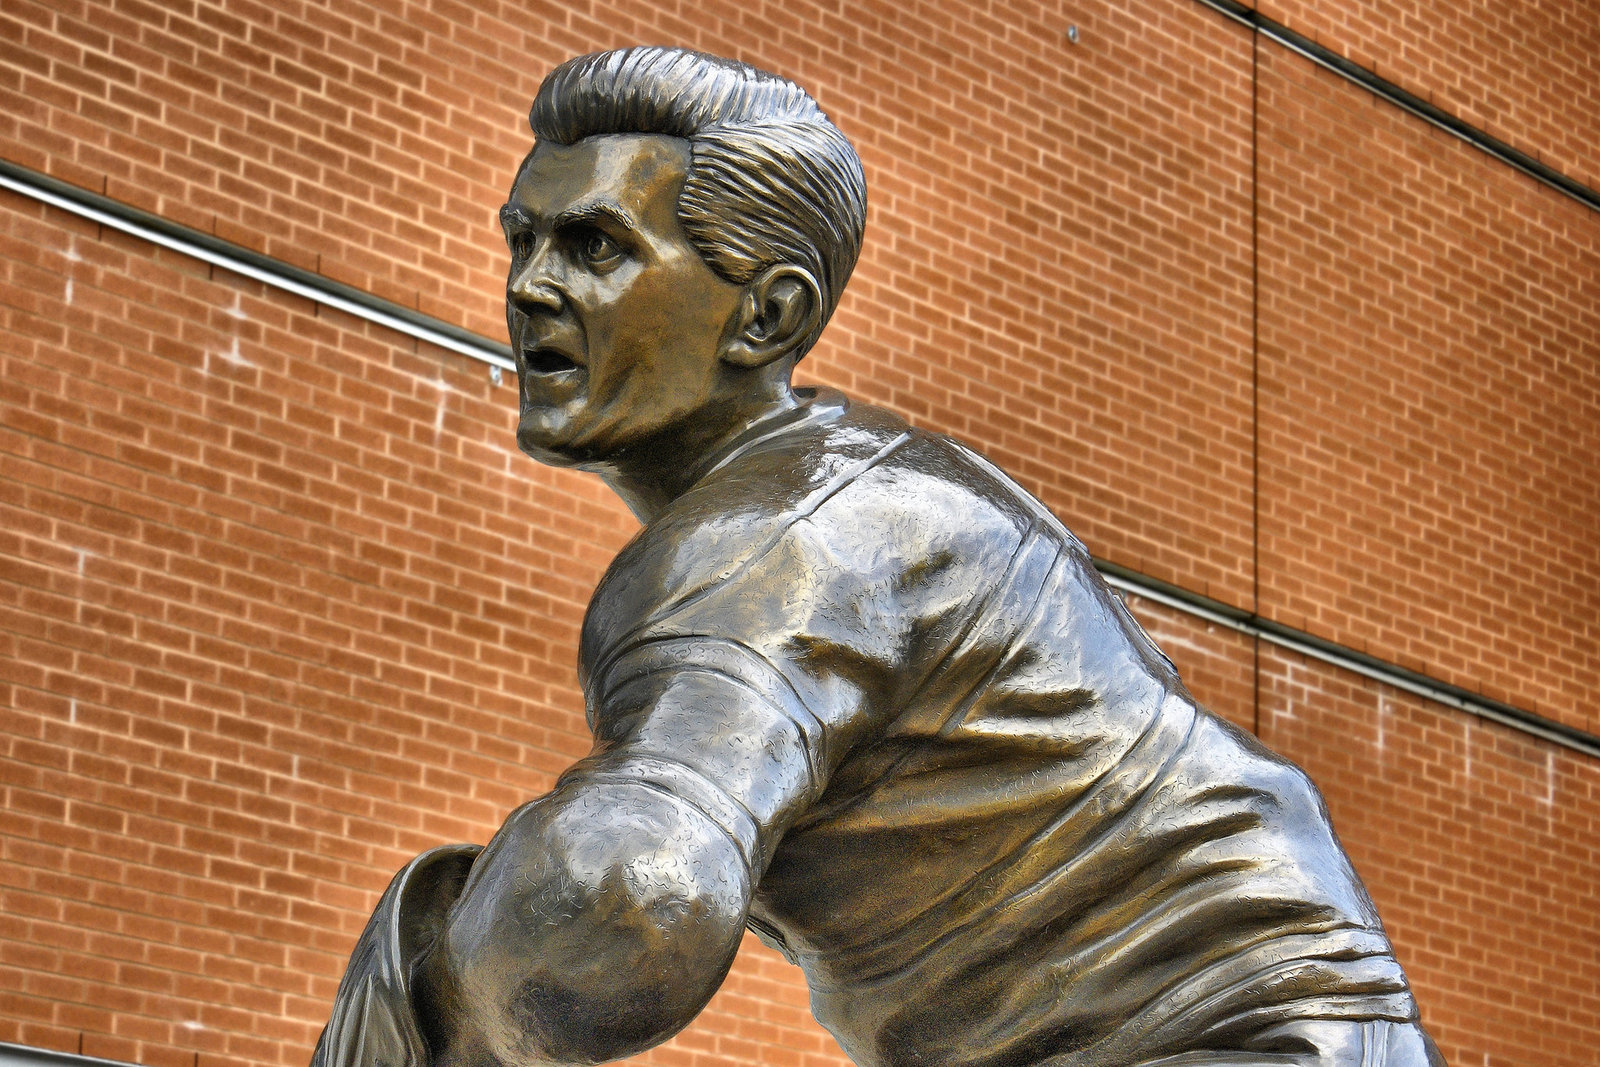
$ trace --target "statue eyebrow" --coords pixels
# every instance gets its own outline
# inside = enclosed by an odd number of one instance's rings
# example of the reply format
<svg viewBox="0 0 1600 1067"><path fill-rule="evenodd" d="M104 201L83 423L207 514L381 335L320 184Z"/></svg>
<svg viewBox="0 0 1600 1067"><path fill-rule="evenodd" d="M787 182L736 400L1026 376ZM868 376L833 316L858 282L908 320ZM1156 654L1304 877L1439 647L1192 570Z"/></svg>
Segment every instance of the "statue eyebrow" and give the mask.
<svg viewBox="0 0 1600 1067"><path fill-rule="evenodd" d="M629 215L619 207L608 202L599 201L588 204L579 205L560 212L549 222L552 230L569 226L605 222L622 231L630 234L637 231L637 225ZM533 229L537 220L520 207L507 203L499 209L499 220L503 229Z"/></svg>
<svg viewBox="0 0 1600 1067"><path fill-rule="evenodd" d="M615 204L602 201L598 201L587 204L579 205L558 213L551 222L552 230L574 225L605 223L632 235L637 229L637 225L629 215Z"/></svg>

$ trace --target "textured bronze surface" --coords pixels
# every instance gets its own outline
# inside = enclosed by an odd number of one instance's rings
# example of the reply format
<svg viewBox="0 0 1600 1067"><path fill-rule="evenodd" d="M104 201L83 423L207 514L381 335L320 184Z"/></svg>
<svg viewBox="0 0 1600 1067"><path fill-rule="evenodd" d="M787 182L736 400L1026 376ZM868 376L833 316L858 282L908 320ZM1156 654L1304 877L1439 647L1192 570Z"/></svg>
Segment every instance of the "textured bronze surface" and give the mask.
<svg viewBox="0 0 1600 1067"><path fill-rule="evenodd" d="M1319 795L1300 771L1203 709L1093 568L1085 548L1035 500L968 447L831 392L790 388L790 373L831 314L861 245L866 191L854 151L796 86L739 64L666 49L642 49L574 59L547 78L531 113L537 140L501 213L511 254L506 315L520 376L519 446L541 460L598 471L646 524L596 589L584 627L579 662L596 747L545 796L516 809L484 850L459 845L422 855L398 875L359 942L314 1063L319 1067L589 1064L644 1050L685 1026L721 983L747 926L805 970L816 1015L862 1067L1279 1064L1415 1067L1439 1063L1371 903L1333 835Z"/></svg>

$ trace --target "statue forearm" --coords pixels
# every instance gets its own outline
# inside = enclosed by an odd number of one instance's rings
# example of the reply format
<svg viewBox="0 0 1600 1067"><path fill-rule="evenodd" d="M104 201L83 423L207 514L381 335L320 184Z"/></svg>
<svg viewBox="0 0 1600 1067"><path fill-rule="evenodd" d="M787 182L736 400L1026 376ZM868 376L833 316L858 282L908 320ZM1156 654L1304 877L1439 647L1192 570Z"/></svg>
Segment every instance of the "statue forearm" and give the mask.
<svg viewBox="0 0 1600 1067"><path fill-rule="evenodd" d="M728 834L696 807L657 789L624 783L584 784L580 780L515 811L486 848L438 940L414 973L420 1022L437 1067L483 1061L483 1052L509 1067L598 1062L628 1056L669 1037L695 1016L724 978L740 940L752 887L747 863Z"/></svg>

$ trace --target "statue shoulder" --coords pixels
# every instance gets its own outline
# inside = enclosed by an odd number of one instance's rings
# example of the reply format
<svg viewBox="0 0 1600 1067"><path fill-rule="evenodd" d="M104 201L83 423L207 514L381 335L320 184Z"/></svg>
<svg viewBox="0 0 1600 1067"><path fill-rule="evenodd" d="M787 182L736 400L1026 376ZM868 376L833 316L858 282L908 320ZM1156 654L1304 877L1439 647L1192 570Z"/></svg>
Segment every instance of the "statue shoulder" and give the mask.
<svg viewBox="0 0 1600 1067"><path fill-rule="evenodd" d="M859 404L839 419L806 425L761 441L714 470L655 519L620 553L597 589L584 625L582 667L585 672L604 651L668 618L698 619L713 606L729 622L759 613L759 605L779 605L797 623L828 607L871 603L885 610L921 614L920 592L940 597L1005 565L1028 529L1037 524L1043 508L976 454L952 439L912 428L894 414Z"/></svg>
<svg viewBox="0 0 1600 1067"><path fill-rule="evenodd" d="M583 640L588 653L696 598L734 582L779 542L809 534L808 520L840 492L848 493L857 476L897 449L907 427L891 415L868 408L854 408L840 418L791 426L784 432L756 441L720 464L654 518L617 556L597 587L586 616Z"/></svg>

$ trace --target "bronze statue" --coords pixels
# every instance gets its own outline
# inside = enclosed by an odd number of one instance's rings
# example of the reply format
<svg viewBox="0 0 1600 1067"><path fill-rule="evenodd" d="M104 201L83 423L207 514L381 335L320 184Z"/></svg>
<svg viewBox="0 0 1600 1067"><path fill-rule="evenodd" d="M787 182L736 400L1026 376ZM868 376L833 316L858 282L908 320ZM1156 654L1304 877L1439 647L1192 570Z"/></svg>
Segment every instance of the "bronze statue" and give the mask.
<svg viewBox="0 0 1600 1067"><path fill-rule="evenodd" d="M535 141L501 214L511 254L506 307L520 385L519 447L543 461L598 471L645 523L596 589L583 630L579 665L596 746L545 796L516 809L486 847L455 846L422 855L398 875L359 942L314 1061L317 1067L530 1067L615 1060L663 1041L690 1021L722 982L747 926L805 970L816 1016L861 1067L1441 1065L1377 916L1304 773L1196 705L1171 666L1092 568L1087 551L1045 508L968 447L826 390L791 389L790 374L831 315L862 244L866 185L854 150L798 86L741 64L674 49L642 48L575 58L549 75L531 109Z"/></svg>

